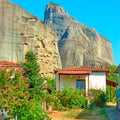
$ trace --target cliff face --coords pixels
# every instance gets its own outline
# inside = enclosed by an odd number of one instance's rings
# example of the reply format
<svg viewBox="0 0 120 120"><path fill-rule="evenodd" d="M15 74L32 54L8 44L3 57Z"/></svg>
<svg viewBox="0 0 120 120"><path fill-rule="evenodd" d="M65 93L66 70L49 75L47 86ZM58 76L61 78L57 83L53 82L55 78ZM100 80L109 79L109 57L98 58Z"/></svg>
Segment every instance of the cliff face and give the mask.
<svg viewBox="0 0 120 120"><path fill-rule="evenodd" d="M68 15L69 14L65 12L63 8L59 6L54 4L50 4L46 7L45 16L45 23L44 23L36 17L27 12L20 7L12 3L7 0L0 0L0 60L6 60L14 62L23 62L25 53L29 50L33 50L37 55L41 70L41 74L45 75L49 75L53 74L54 69L59 68L61 68L61 60L62 62L62 66L65 67L81 65L88 66L101 66L112 65L114 64L113 60L112 49L110 42L100 35L93 29L86 26L80 23L76 20ZM46 25L48 23L49 27ZM58 49L59 46L59 51Z"/></svg>
<svg viewBox="0 0 120 120"><path fill-rule="evenodd" d="M54 69L61 67L61 62L57 44L58 42L58 38L54 31L40 20L34 16L30 14L24 10L20 7L12 3L7 0L0 0L0 60L6 60L14 62L23 62L24 60L24 56L27 50L33 50L36 54L37 52L38 62L40 65L41 70L41 74L48 75L53 73Z"/></svg>
<svg viewBox="0 0 120 120"><path fill-rule="evenodd" d="M44 16L44 22L48 25L55 31L59 38L59 40L58 44L63 67L78 66L78 65L91 66L96 67L94 66L100 67L102 66L113 65L114 63L112 51L112 47L110 42L105 38L97 33L94 29L84 25L80 23L72 17L68 15L68 14L63 8L58 5L51 3L47 5L46 8Z"/></svg>

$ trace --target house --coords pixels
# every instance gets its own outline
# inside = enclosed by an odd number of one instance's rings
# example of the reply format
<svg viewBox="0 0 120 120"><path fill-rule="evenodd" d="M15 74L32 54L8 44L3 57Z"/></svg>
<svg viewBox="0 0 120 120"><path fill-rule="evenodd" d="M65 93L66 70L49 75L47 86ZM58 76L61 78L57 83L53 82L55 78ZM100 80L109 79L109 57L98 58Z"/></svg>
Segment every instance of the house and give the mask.
<svg viewBox="0 0 120 120"><path fill-rule="evenodd" d="M105 69L101 68L96 68L80 66L75 66L77 67L73 67L60 69L55 70L56 78L56 89L59 90L63 90L66 86L69 87L73 88L74 89L81 89L85 91L85 95L88 95L90 89L100 89L104 91L105 93L106 91L106 84L107 74L109 71ZM108 82L109 84L111 83L109 82Z"/></svg>

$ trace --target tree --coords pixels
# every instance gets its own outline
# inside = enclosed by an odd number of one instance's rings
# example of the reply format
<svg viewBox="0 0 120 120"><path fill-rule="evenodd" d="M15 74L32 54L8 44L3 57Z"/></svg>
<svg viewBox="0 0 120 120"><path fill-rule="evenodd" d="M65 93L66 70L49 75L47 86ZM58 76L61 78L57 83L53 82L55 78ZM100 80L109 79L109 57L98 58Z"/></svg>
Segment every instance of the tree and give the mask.
<svg viewBox="0 0 120 120"><path fill-rule="evenodd" d="M42 96L39 95L42 95L42 87L41 85L43 81L43 79L39 77L40 66L37 62L37 58L35 54L31 51L28 51L25 56L26 62L24 63L22 63L22 69L23 67L25 71L24 76L27 77L28 77L28 82L30 85L29 90L31 94L31 96L32 98L36 96L37 96L37 98Z"/></svg>
<svg viewBox="0 0 120 120"><path fill-rule="evenodd" d="M25 56L26 62L22 64L22 68L24 68L25 72L24 76L27 77L28 77L29 83L33 86L35 86L36 82L39 77L40 66L39 65L37 62L37 59L35 54L31 51L27 52Z"/></svg>
<svg viewBox="0 0 120 120"><path fill-rule="evenodd" d="M112 81L116 82L116 81L118 78L116 73L114 73L114 72L117 67L113 65L114 66L108 66L107 69L109 69L109 73L107 77L107 79Z"/></svg>

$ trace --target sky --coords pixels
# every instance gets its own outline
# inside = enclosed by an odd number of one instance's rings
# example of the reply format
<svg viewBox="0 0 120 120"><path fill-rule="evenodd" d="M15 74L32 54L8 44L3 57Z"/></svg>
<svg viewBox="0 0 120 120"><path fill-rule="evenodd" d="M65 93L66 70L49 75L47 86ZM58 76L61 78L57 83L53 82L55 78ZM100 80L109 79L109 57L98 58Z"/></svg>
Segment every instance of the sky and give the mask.
<svg viewBox="0 0 120 120"><path fill-rule="evenodd" d="M50 2L52 2L58 4L64 8L69 14L71 16L78 20L80 22L86 25L95 29L96 29L97 32L101 34L111 42L115 65L119 65L120 63L120 0L9 0L12 2L19 5L20 6L32 14L36 16L42 20L44 19L44 13L46 5Z"/></svg>

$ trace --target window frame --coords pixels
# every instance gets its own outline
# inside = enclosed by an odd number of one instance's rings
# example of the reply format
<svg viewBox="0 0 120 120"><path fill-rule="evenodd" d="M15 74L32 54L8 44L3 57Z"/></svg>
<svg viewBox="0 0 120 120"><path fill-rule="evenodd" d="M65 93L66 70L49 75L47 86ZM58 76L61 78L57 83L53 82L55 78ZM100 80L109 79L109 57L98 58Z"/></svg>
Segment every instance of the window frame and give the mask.
<svg viewBox="0 0 120 120"><path fill-rule="evenodd" d="M82 90L82 88L79 89L78 86L77 82L78 84L78 81L81 81L81 85L83 80L84 82L84 94L86 94L86 80L84 79L77 79L76 82L76 89L80 90Z"/></svg>

